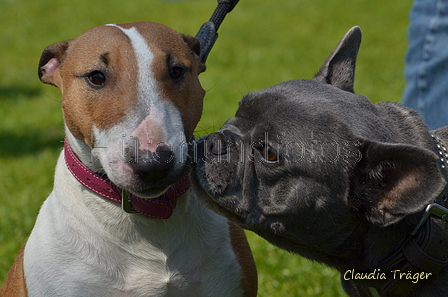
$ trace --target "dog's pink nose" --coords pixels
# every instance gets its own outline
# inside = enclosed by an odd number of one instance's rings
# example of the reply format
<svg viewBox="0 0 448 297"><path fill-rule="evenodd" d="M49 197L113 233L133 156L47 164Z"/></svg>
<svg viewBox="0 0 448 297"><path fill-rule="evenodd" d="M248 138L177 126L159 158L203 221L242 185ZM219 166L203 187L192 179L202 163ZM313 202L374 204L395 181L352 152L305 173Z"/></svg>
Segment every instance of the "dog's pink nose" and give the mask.
<svg viewBox="0 0 448 297"><path fill-rule="evenodd" d="M151 152L155 152L162 143L163 145L163 140L165 139L162 127L160 125L160 120L154 115L148 115L139 125L135 131L130 135L139 140L139 150L145 151L147 150ZM152 114L157 114L154 110Z"/></svg>

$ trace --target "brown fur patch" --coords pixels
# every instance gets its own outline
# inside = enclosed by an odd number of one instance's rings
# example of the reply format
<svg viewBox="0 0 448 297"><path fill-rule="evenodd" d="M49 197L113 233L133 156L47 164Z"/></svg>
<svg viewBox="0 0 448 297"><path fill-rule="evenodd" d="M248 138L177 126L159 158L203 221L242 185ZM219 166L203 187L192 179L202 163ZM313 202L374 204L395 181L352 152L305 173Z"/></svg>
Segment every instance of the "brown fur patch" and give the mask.
<svg viewBox="0 0 448 297"><path fill-rule="evenodd" d="M138 67L135 61L135 57L133 48L125 34L115 27L101 26L89 30L77 38L70 42L64 62L61 66L60 73L63 84L59 86L63 95L62 104L64 119L68 127L74 136L92 147L94 141L93 137L92 124L101 129L107 129L120 122L136 102L137 94L137 85ZM106 75L106 84L100 88L90 87L86 77L91 71L100 71ZM104 61L106 56L109 63ZM107 34L108 38L104 38Z"/></svg>
<svg viewBox="0 0 448 297"><path fill-rule="evenodd" d="M2 286L0 288L0 296L5 297L26 297L28 296L23 267L23 257L24 253L25 245L24 245L16 258L14 263L7 275L4 281Z"/></svg>
<svg viewBox="0 0 448 297"><path fill-rule="evenodd" d="M252 254L245 234L243 229L239 227L232 222L228 221L231 240L231 244L242 270L243 277L241 285L244 291L244 297L252 297L257 296L258 282L257 272L255 262Z"/></svg>

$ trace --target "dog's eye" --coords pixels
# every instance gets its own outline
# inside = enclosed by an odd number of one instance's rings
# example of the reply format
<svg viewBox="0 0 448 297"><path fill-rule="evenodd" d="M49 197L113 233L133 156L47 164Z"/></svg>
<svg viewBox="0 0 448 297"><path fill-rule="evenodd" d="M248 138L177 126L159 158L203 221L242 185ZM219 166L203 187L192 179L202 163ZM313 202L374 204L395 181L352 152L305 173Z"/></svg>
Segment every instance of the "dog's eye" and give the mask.
<svg viewBox="0 0 448 297"><path fill-rule="evenodd" d="M274 152L271 146L270 146L267 145L262 147L261 152L262 155L267 161L274 162L278 160L277 154Z"/></svg>
<svg viewBox="0 0 448 297"><path fill-rule="evenodd" d="M179 66L175 66L170 69L169 74L172 79L177 79L181 77L184 71L185 70L181 67Z"/></svg>
<svg viewBox="0 0 448 297"><path fill-rule="evenodd" d="M90 83L95 86L102 86L105 84L106 80L106 76L100 71L94 71L90 73L89 73L87 77Z"/></svg>

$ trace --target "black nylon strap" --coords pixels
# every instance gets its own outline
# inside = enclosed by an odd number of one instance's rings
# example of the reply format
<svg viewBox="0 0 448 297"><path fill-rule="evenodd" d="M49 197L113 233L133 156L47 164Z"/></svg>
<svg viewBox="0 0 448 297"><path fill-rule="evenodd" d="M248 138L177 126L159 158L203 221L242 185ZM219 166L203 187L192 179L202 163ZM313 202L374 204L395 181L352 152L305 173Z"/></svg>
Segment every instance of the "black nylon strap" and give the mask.
<svg viewBox="0 0 448 297"><path fill-rule="evenodd" d="M217 31L225 17L229 12L231 12L236 5L240 0L218 0L218 5L215 10L213 14L208 22L204 23L198 32L195 37L199 40L200 44L200 57L202 62L205 63L207 57L218 37Z"/></svg>
<svg viewBox="0 0 448 297"><path fill-rule="evenodd" d="M410 240L408 244L403 247L403 253L408 261L414 266L424 271L433 273L437 273L447 265L446 254L446 247L438 248L439 252L433 250L429 253L433 254L431 255L438 254L439 258L435 258L427 253L430 251L423 251L414 240ZM440 239L441 242L447 244L446 240ZM445 249L445 252L442 251Z"/></svg>
<svg viewBox="0 0 448 297"><path fill-rule="evenodd" d="M448 240L445 223L441 221L437 218L431 217L420 232L421 236L412 238L402 247L402 251L407 263L402 267L400 271L405 273L409 272L412 276L416 275L425 277L424 279L417 281L414 279L397 280L381 288L384 295L389 297L401 296L405 296L417 288L426 278L426 276L431 277L440 272L448 263L447 257L448 247L447 249Z"/></svg>
<svg viewBox="0 0 448 297"><path fill-rule="evenodd" d="M445 223L435 217L431 217L422 227L417 234L405 242L402 247L387 258L386 262L381 265L379 270L387 276L383 279L362 279L355 281L358 283L368 287L375 288L377 295L387 297L399 297L406 296L430 277L434 277L441 270L448 265L448 237ZM364 274L370 273L372 271L366 271ZM418 281L415 277L418 276Z"/></svg>

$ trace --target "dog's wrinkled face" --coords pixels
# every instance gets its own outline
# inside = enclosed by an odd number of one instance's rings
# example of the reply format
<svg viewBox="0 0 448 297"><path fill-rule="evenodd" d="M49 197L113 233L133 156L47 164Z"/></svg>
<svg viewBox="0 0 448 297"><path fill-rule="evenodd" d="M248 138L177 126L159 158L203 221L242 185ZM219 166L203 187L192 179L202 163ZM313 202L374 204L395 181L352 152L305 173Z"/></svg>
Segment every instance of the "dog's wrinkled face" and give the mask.
<svg viewBox="0 0 448 297"><path fill-rule="evenodd" d="M219 131L198 140L193 148L195 169L192 178L194 189L207 206L245 228L252 230L273 243L285 249L328 264L335 264L334 259L355 249L364 250L358 238L366 235L368 231L393 225L408 215L420 211L438 195L445 185L438 163L438 156L428 148L433 146L431 136L419 118L408 109L393 103L372 104L365 96L353 94L353 80L357 53L361 38L360 30L356 27L349 31L312 80L296 80L287 82L244 96L235 117L229 119Z"/></svg>
<svg viewBox="0 0 448 297"><path fill-rule="evenodd" d="M342 91L329 85L322 89L320 82L309 80L298 80L285 83L244 97L235 116L227 121L219 131L201 139L196 143L197 157L196 173L193 178L197 190L207 205L219 213L231 218L244 227L255 231L265 237L275 235L277 239L308 244L319 244L308 235L309 229L321 233L324 240L328 238L325 234L331 232L329 226L342 226L346 223L334 221L348 213L348 208L340 207L347 204L350 175L360 158L359 143L354 136L347 132L347 123L338 120L337 113L352 109L350 104L340 104L347 101L348 97L356 102L362 102L367 112L373 113L373 106L366 98ZM346 212L334 216L333 211ZM332 116L332 125L326 125L329 121ZM310 220L310 212L314 218Z"/></svg>
<svg viewBox="0 0 448 297"><path fill-rule="evenodd" d="M72 147L77 145L82 148L81 160L93 170L105 174L117 185L128 190L141 197L155 197L161 194L184 173L187 153L187 142L191 141L194 129L201 116L204 93L197 76L206 69L199 59L199 43L195 38L178 33L160 24L148 22L120 25L107 25L93 28L72 40L51 45L44 50L39 66L39 75L42 81L58 87L63 95L62 106L65 123L71 137L69 137Z"/></svg>

